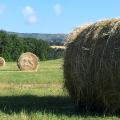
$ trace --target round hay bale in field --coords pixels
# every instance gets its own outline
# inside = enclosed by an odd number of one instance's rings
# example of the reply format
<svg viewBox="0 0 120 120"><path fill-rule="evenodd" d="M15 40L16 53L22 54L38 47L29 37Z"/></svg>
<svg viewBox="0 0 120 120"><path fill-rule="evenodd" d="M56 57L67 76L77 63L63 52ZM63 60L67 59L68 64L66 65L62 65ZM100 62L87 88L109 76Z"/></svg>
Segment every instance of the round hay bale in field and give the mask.
<svg viewBox="0 0 120 120"><path fill-rule="evenodd" d="M5 66L5 62L4 58L0 57L0 67L1 67Z"/></svg>
<svg viewBox="0 0 120 120"><path fill-rule="evenodd" d="M112 19L110 20L100 21L95 23L88 26L77 34L77 35L72 42L68 43L67 46L65 54L64 63L64 70L65 86L67 89L70 95L73 99L75 103L79 108L90 111L97 111L102 112L106 111L115 112L120 110L120 19Z"/></svg>
<svg viewBox="0 0 120 120"><path fill-rule="evenodd" d="M17 62L18 65L18 68L22 71L36 71L38 67L38 57L34 54L30 52L28 52L21 54L21 55L18 60L18 64Z"/></svg>

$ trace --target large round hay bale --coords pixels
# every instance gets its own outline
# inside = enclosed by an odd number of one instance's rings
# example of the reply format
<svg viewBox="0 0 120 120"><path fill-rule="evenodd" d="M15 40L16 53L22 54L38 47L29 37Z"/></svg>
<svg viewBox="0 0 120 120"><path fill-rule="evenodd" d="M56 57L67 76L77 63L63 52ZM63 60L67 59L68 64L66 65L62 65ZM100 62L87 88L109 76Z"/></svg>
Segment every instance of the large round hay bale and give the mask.
<svg viewBox="0 0 120 120"><path fill-rule="evenodd" d="M38 67L38 57L34 54L30 52L26 52L26 53L21 54L18 60L18 64L17 62L18 66L18 68L22 71L36 71Z"/></svg>
<svg viewBox="0 0 120 120"><path fill-rule="evenodd" d="M4 58L0 57L0 67L1 67L5 66L5 62Z"/></svg>
<svg viewBox="0 0 120 120"><path fill-rule="evenodd" d="M120 19L110 19L112 20L108 20L100 21L90 25L81 31L79 33L72 42L68 43L67 46L65 54L64 63L64 70L65 86L67 89L70 95L73 99L75 103L80 109L84 108L85 110L92 111L97 110L102 112L105 111L109 111L113 112L118 111L120 110Z"/></svg>

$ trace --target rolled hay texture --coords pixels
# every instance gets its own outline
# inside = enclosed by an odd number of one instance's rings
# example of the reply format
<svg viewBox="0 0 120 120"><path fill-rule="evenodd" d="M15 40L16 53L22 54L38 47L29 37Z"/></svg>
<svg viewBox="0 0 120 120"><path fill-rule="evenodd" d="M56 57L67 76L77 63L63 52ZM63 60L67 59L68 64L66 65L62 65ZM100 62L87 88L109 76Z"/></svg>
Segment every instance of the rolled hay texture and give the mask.
<svg viewBox="0 0 120 120"><path fill-rule="evenodd" d="M17 63L18 67L21 71L37 71L38 65L38 57L34 54L30 52L26 52L26 53L21 54L19 58Z"/></svg>
<svg viewBox="0 0 120 120"><path fill-rule="evenodd" d="M67 44L64 61L64 72L65 86L68 90L69 94L79 108L79 109L83 109L88 111L92 111L105 112L103 111L115 112L120 110L120 19L110 19L112 20L108 20L100 21L90 25L84 29L80 31L77 35L74 40L72 39L70 43Z"/></svg>
<svg viewBox="0 0 120 120"><path fill-rule="evenodd" d="M81 32L86 28L91 25L89 24L86 24L82 25L78 27L77 27L71 32L70 32L66 38L66 41L69 43L75 40L80 33Z"/></svg>
<svg viewBox="0 0 120 120"><path fill-rule="evenodd" d="M4 58L0 57L0 67L4 67L5 66L5 62Z"/></svg>

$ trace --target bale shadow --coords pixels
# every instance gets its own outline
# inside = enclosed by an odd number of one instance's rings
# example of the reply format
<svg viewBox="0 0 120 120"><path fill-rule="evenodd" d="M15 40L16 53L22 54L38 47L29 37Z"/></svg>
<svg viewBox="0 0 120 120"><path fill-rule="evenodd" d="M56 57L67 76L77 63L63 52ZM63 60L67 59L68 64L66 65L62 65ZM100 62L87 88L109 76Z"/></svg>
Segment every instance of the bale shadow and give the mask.
<svg viewBox="0 0 120 120"><path fill-rule="evenodd" d="M114 117L112 116L120 117L120 114L112 113L101 113L103 114L96 112L92 113L88 112L86 112L82 109L83 110L78 109L74 106L73 101L71 101L70 97L64 96L38 96L28 95L25 95L21 96L0 96L0 111L5 112L3 113L9 114L9 115L14 113L18 114L23 111L24 111L28 114L39 112L47 113L51 113L57 115L61 115L61 114L69 116L74 115L79 115L83 117L87 117L89 116L93 117L97 116L102 117L108 116L109 117Z"/></svg>
<svg viewBox="0 0 120 120"><path fill-rule="evenodd" d="M22 112L20 111L24 111L28 113L28 114L36 112L40 112L53 113L57 115L61 114L70 115L75 114L75 109L73 104L72 103L72 102L69 97L61 96L45 96L41 97L29 95L26 95L22 96L1 96L0 99L0 111L4 112L4 113L8 114L17 113L15 114Z"/></svg>

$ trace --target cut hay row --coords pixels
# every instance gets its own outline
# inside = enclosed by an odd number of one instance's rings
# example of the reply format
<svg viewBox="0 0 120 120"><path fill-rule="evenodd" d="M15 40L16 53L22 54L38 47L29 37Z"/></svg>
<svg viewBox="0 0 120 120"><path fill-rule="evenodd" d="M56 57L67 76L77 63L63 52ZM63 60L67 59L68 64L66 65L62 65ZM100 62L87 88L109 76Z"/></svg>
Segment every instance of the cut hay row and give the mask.
<svg viewBox="0 0 120 120"><path fill-rule="evenodd" d="M63 88L63 84L56 84L58 83L54 84L50 84L52 83L46 84L10 84L4 83L0 83L0 89L20 89L18 88L25 89L33 89L44 88L48 88L61 89Z"/></svg>
<svg viewBox="0 0 120 120"><path fill-rule="evenodd" d="M66 47L64 46L51 46L51 48L55 48L60 49L58 48L62 49L66 49Z"/></svg>
<svg viewBox="0 0 120 120"><path fill-rule="evenodd" d="M64 70L65 86L75 103L80 109L84 108L84 110L89 111L98 111L102 112L106 111L115 112L120 110L120 19L112 19L110 20L106 20L97 22L93 24L80 28L80 31L76 32L76 34L73 30L73 33L75 33L75 38L73 34L73 36L68 36L68 42L65 54L64 66Z"/></svg>

